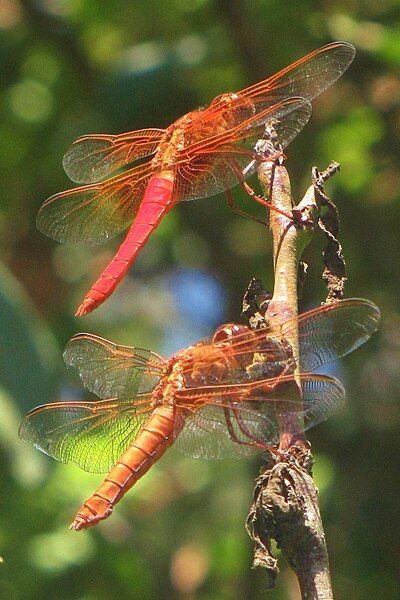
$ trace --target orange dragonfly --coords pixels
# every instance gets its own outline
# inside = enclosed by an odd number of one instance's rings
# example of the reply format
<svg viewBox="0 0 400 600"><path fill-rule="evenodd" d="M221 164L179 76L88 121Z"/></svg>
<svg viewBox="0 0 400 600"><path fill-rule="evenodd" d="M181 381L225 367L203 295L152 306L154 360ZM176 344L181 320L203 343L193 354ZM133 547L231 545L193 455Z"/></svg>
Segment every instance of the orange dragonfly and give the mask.
<svg viewBox="0 0 400 600"><path fill-rule="evenodd" d="M121 346L91 334L78 334L68 343L64 355L67 364L76 368L85 387L103 399L94 401L60 402L39 406L28 413L19 430L20 438L58 460L73 463L90 472L109 472L100 486L83 504L70 527L77 530L89 527L110 516L115 505L122 497L172 445L194 458L214 458L238 457L272 448L279 440L282 423L295 435L328 418L344 400L344 388L335 378L309 372L352 351L365 342L377 328L381 312L374 304L362 299L349 299L311 310L278 326L252 330L243 325L228 324L220 326L209 343L202 342L184 349L168 360L151 351L133 347ZM298 330L301 356L294 353L287 339ZM294 370L298 365L300 373L295 379Z"/></svg>
<svg viewBox="0 0 400 600"><path fill-rule="evenodd" d="M87 184L54 195L41 206L37 218L37 226L42 232L63 243L77 242L92 245L103 243L131 225L128 234L112 260L86 295L75 315L82 316L99 306L113 291L124 276L151 234L168 211L178 202L214 195L229 189L254 173L257 167L254 144L263 135L265 123L273 123L281 148L285 147L293 140L309 119L311 111L310 101L335 82L348 67L354 58L355 48L346 42L335 42L316 50L265 80L236 93L226 93L216 97L207 107L192 111L180 118L166 129L144 129L118 135L96 134L82 136L75 141L65 155L63 161L65 171L73 182ZM129 168L120 174L116 172L139 159L155 155L143 164ZM231 195L228 202L233 205Z"/></svg>

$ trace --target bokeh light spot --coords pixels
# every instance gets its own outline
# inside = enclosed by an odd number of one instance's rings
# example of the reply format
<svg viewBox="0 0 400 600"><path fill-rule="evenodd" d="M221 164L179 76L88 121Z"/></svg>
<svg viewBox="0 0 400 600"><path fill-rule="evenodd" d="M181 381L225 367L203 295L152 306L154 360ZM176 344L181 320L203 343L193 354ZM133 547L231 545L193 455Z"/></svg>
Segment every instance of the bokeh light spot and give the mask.
<svg viewBox="0 0 400 600"><path fill-rule="evenodd" d="M182 62L189 65L193 65L198 64L202 62L205 56L207 51L207 47L204 41L198 36L188 36L184 38L177 42L175 50L178 59Z"/></svg>
<svg viewBox="0 0 400 600"><path fill-rule="evenodd" d="M85 33L83 37L87 53L92 61L100 65L105 65L119 57L121 50L124 46L124 32L121 28L113 27L102 22L92 25Z"/></svg>
<svg viewBox="0 0 400 600"><path fill-rule="evenodd" d="M74 565L78 565L84 562L92 555L94 548L93 542L91 536L78 536L74 533L64 529L56 531L50 533L38 535L31 540L30 544L29 553L32 561L41 571L61 572Z"/></svg>
<svg viewBox="0 0 400 600"><path fill-rule="evenodd" d="M11 87L8 92L10 106L13 112L20 120L33 123L47 120L51 115L53 108L53 98L51 93L47 87L41 83L30 79L26 79Z"/></svg>
<svg viewBox="0 0 400 600"><path fill-rule="evenodd" d="M0 29L10 29L18 25L22 17L22 8L19 0L2 0L0 3Z"/></svg>
<svg viewBox="0 0 400 600"><path fill-rule="evenodd" d="M180 593L185 595L194 593L197 588L202 584L208 574L209 566L209 558L206 551L202 546L194 544L188 544L182 546L176 551L172 557L171 566L171 579L174 586Z"/></svg>
<svg viewBox="0 0 400 600"><path fill-rule="evenodd" d="M154 42L148 42L139 44L132 47L125 51L120 60L120 65L127 70L134 72L145 71L153 69L163 64L164 63L166 54L165 49L161 44Z"/></svg>
<svg viewBox="0 0 400 600"><path fill-rule="evenodd" d="M22 72L26 77L35 81L39 81L45 84L51 84L59 77L61 66L59 60L56 54L49 49L39 47L32 50L28 55L22 67Z"/></svg>

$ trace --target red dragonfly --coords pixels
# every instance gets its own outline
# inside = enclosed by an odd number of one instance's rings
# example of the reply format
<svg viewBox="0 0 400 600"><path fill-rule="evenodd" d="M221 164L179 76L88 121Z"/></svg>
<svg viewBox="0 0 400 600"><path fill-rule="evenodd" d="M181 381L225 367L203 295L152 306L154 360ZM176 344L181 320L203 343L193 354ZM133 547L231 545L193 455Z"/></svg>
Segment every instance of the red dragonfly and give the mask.
<svg viewBox="0 0 400 600"><path fill-rule="evenodd" d="M292 423L296 434L328 418L344 399L344 388L335 378L309 372L352 351L367 340L377 328L380 316L379 309L367 300L350 299L313 309L278 326L252 330L243 325L228 324L220 326L209 343L202 342L184 349L168 360L149 350L122 346L90 334L78 334L68 343L64 355L67 364L76 368L85 387L104 399L93 401L61 402L39 406L28 413L20 428L19 436L58 461L74 463L88 472L109 472L94 494L84 502L70 527L77 530L89 527L108 517L119 500L148 470L173 443L178 449L195 458L215 458L238 457L267 449L278 442L282 422ZM298 330L300 354L294 353L287 339ZM297 380L293 372L298 365L300 373Z"/></svg>
<svg viewBox="0 0 400 600"><path fill-rule="evenodd" d="M256 171L254 144L263 134L265 124L273 122L282 148L286 147L296 136L309 119L311 111L309 102L337 80L354 59L355 48L348 43L337 42L322 47L263 81L236 93L228 93L218 96L206 107L189 112L166 129L144 129L118 135L95 134L79 137L64 156L63 163L66 173L74 182L88 184L53 195L40 208L37 218L38 229L63 243L77 242L91 245L103 243L131 225L128 234L115 256L86 295L75 315L82 316L99 306L113 291L122 279L153 231L167 212L178 202L214 195L241 182ZM114 174L137 160L155 155L145 163Z"/></svg>

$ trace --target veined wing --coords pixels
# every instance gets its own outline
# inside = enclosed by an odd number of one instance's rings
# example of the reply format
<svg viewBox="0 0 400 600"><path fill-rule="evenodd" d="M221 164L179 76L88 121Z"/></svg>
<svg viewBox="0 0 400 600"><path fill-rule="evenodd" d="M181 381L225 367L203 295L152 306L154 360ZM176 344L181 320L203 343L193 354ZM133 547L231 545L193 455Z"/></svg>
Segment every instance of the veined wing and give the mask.
<svg viewBox="0 0 400 600"><path fill-rule="evenodd" d="M292 97L301 97L310 101L324 91L338 79L351 63L355 55L355 47L345 42L336 42L318 49L302 58L270 77L237 93L240 105L242 98L249 98L252 102L252 111L258 114L274 104ZM65 155L63 161L65 171L72 180L78 183L94 183L109 175L118 168L155 152L164 132L160 129L144 129L118 135L96 134L82 136L75 141ZM245 105L229 107L220 101L223 95L214 100L203 112L204 119L223 114L238 125L250 115Z"/></svg>
<svg viewBox="0 0 400 600"><path fill-rule="evenodd" d="M286 339L298 333L300 352L293 355L293 359L300 364L301 371L308 372L344 356L356 349L370 338L377 329L380 321L380 309L370 301L363 299L352 298L321 306L301 314L289 320L278 326L261 329L235 337L232 341L233 356L249 353L249 341L262 353L273 352L279 340ZM253 341L259 339L259 346Z"/></svg>
<svg viewBox="0 0 400 600"><path fill-rule="evenodd" d="M334 83L345 72L352 62L356 52L354 46L346 42L335 42L326 45L301 58L277 73L262 81L237 92L238 97L244 96L254 101L258 109L261 110L282 100L291 97L302 97L309 101L318 96Z"/></svg>
<svg viewBox="0 0 400 600"><path fill-rule="evenodd" d="M298 327L300 349L299 363L302 371L310 371L346 355L365 343L377 329L380 321L380 309L374 304L368 300L352 298L321 306L300 315L296 318L288 321L281 326L279 334L285 337L292 335Z"/></svg>
<svg viewBox="0 0 400 600"><path fill-rule="evenodd" d="M69 341L64 352L64 359L67 365L76 369L85 387L90 391L102 398L116 397L131 398L143 393L152 391L162 376L167 363L161 356L149 350L134 347L118 345L100 337L89 334L77 334Z"/></svg>
<svg viewBox="0 0 400 600"><path fill-rule="evenodd" d="M155 152L164 133L163 129L144 129L117 135L98 134L84 135L75 140L63 158L63 167L69 178L76 183L95 183L107 177L116 170L141 158L151 155Z"/></svg>
<svg viewBox="0 0 400 600"><path fill-rule="evenodd" d="M179 392L177 396L177 406L183 405L188 412L183 429L175 441L175 448L194 458L207 458L218 459L239 457L263 450L279 441L281 425L285 424L285 429L292 427L294 432L304 431L325 420L341 406L345 397L344 387L335 379L327 376L312 374L300 375L302 397L294 395L292 389L295 384L292 376L266 380L255 383L226 386L212 386Z"/></svg>
<svg viewBox="0 0 400 600"><path fill-rule="evenodd" d="M348 354L367 341L378 328L380 317L380 312L377 306L365 299L348 299L318 307L291 319L278 326L250 330L234 337L227 341L205 344L201 348L202 359L201 370L205 377L214 372L213 381L217 385L236 382L247 379L256 381L263 377L277 375L286 368L292 368L299 364L301 372L308 372ZM188 380L197 378L198 364L196 360L182 372ZM297 331L300 351L296 352L288 343ZM221 366L220 373L213 366L218 361ZM258 355L254 364L253 356Z"/></svg>
<svg viewBox="0 0 400 600"><path fill-rule="evenodd" d="M175 177L172 197L175 201L190 200L216 194L232 187L251 175L257 169L257 164L254 160L254 146L257 140L264 136L266 122L272 122L276 131L280 145L285 148L296 136L309 120L311 113L311 104L302 98L290 98L266 109L259 113L252 116L236 126L188 145L180 150L176 155Z"/></svg>
<svg viewBox="0 0 400 600"><path fill-rule="evenodd" d="M37 216L37 226L39 230L56 240L65 243L77 242L89 245L99 244L113 237L130 225L136 214L141 200L152 172L151 163L146 163L102 183L83 186L59 193L49 198L41 207Z"/></svg>
<svg viewBox="0 0 400 600"><path fill-rule="evenodd" d="M224 121L232 127L239 126L252 115L258 115L270 107L280 102L297 97L310 101L322 93L338 79L348 68L355 56L355 48L347 42L335 42L322 47L303 57L277 73L262 81L246 88L234 94L222 94L214 99L202 112L201 118L203 122L218 122ZM195 119L192 125L188 127L188 133L191 129L198 129L198 124Z"/></svg>
<svg viewBox="0 0 400 600"><path fill-rule="evenodd" d="M151 413L150 395L143 395L129 401L122 401L115 399L87 402L61 402L39 406L28 413L19 429L19 436L23 441L31 443L38 449L61 462L72 463L89 472L98 473L107 472L136 437Z"/></svg>

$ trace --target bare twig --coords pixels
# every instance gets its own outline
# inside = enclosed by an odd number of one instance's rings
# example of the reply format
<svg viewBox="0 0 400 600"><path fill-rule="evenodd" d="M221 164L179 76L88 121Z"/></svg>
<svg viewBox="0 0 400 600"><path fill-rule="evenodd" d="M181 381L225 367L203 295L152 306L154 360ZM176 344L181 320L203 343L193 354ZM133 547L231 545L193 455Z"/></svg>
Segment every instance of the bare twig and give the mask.
<svg viewBox="0 0 400 600"><path fill-rule="evenodd" d="M273 587L278 570L276 560L271 551L271 540L275 539L297 576L303 600L328 600L333 598L330 577L329 565L324 533L318 506L318 494L311 475L312 458L309 444L296 423L283 421L280 425L280 449L282 453L272 466L268 465L257 480L253 502L247 522L247 528L255 543L254 567L262 566L267 569L268 587ZM270 215L270 227L272 235L275 279L273 295L265 315L269 324L276 325L297 314L298 271L302 252L312 237L313 224L318 219L319 206L314 184L306 193L302 201L295 209L295 214L304 216L303 222L308 225L299 225L273 210ZM264 192L274 206L287 213L292 213L292 203L289 177L284 165L264 161L259 169L259 179ZM297 332L288 341L296 353L299 342ZM295 401L302 402L298 387L293 394Z"/></svg>

